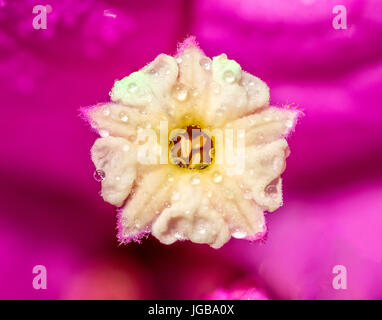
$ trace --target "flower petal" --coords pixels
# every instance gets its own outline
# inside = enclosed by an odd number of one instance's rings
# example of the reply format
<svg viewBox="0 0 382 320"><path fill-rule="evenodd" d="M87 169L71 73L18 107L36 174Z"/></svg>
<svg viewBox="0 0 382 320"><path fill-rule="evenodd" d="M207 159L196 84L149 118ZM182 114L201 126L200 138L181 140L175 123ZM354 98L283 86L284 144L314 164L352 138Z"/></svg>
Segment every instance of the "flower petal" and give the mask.
<svg viewBox="0 0 382 320"><path fill-rule="evenodd" d="M171 90L178 76L178 66L174 58L165 54L161 54L152 62L139 71L135 72L124 78L115 82L114 86L111 91L111 97L112 101L121 103L128 106L133 106L138 108L143 112L149 113L153 115L164 114L168 113L168 104Z"/></svg>
<svg viewBox="0 0 382 320"><path fill-rule="evenodd" d="M257 204L261 206L266 210L272 212L283 205L282 196L281 180L280 176L284 170L286 165L285 160L289 152L288 145L285 139L280 139L268 144L250 146L246 149L247 157L246 161L245 174L240 176L232 176L248 192L250 192L250 196L255 200Z"/></svg>
<svg viewBox="0 0 382 320"><path fill-rule="evenodd" d="M212 190L209 195L211 204L217 212L221 214L226 222L233 237L238 238L245 238L253 240L257 239L260 234L264 234L266 229L263 211L255 202L248 198L244 190L241 189L237 181L230 176L225 176L220 184L211 185L209 190Z"/></svg>
<svg viewBox="0 0 382 320"><path fill-rule="evenodd" d="M300 114L300 112L296 110L284 109L273 107L269 107L261 111L243 118L227 123L226 127L229 128L245 130L246 145L261 144L274 141L284 137L291 131L292 131Z"/></svg>
<svg viewBox="0 0 382 320"><path fill-rule="evenodd" d="M189 89L194 90L198 93L203 93L207 86L208 82L211 78L211 66L212 62L210 58L206 57L200 49L192 45L183 50L183 52L177 56L177 59L179 67L179 82L185 84Z"/></svg>
<svg viewBox="0 0 382 320"><path fill-rule="evenodd" d="M157 216L163 209L169 205L170 197L170 190L172 186L170 182L168 182L168 170L161 168L142 173L142 177L139 178L135 189L125 206L121 209L119 219L119 239L123 242L128 242L137 238L144 233L151 231L151 225Z"/></svg>
<svg viewBox="0 0 382 320"><path fill-rule="evenodd" d="M194 115L194 119L188 119L188 121L195 120L199 122L202 120L205 112L205 108L208 102L209 83L212 77L211 70L211 66L212 62L210 58L206 57L201 50L197 47L195 43L191 41L185 40L181 53L176 56L176 61L178 62L179 72L178 83L173 89L173 94L174 102L176 105L175 116L178 121L185 117L189 117L190 114Z"/></svg>
<svg viewBox="0 0 382 320"><path fill-rule="evenodd" d="M212 81L210 85L209 103L209 107L207 111L207 119L210 124L219 125L229 120L239 118L269 104L269 89L267 85L257 77L252 76L247 73L242 71L240 65L233 60L227 59L227 55L223 54L213 58L212 69Z"/></svg>
<svg viewBox="0 0 382 320"><path fill-rule="evenodd" d="M134 141L137 135L137 131L142 127L145 128L148 126L155 128L160 124L156 117L150 117L149 115L140 113L138 109L119 104L109 103L110 104L98 105L82 110L83 114L88 120L93 128L98 131L99 134L104 137L109 135L117 137L122 137L127 139L130 141Z"/></svg>
<svg viewBox="0 0 382 320"><path fill-rule="evenodd" d="M203 199L202 190L200 187L185 185L179 190L180 194L179 199L169 208L165 209L155 222L152 229L153 235L159 239L163 244L171 244L178 240L184 240L188 239L196 243L208 244L214 248L219 248L229 240L230 236L228 226L220 214L209 205L207 197Z"/></svg>
<svg viewBox="0 0 382 320"><path fill-rule="evenodd" d="M135 147L126 140L122 138L112 137L105 137L96 140L91 150L92 160L97 170L101 170L104 172L105 176L102 182L102 196L105 201L117 206L121 206L129 194L133 183L136 177L136 152Z"/></svg>

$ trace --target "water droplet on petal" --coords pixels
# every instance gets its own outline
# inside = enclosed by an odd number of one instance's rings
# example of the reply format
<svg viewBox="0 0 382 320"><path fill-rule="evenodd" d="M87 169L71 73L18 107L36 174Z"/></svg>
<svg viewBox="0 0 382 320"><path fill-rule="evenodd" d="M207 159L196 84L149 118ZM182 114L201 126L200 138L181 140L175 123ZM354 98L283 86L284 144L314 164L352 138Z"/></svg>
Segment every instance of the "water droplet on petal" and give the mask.
<svg viewBox="0 0 382 320"><path fill-rule="evenodd" d="M174 234L174 237L179 240L183 239L183 237L181 233L177 232Z"/></svg>
<svg viewBox="0 0 382 320"><path fill-rule="evenodd" d="M222 175L215 173L217 174L214 174L213 182L214 181L216 183L220 183L223 179Z"/></svg>
<svg viewBox="0 0 382 320"><path fill-rule="evenodd" d="M244 231L237 230L232 233L232 237L233 237L237 239L241 239L246 237L247 235L248 234Z"/></svg>
<svg viewBox="0 0 382 320"><path fill-rule="evenodd" d="M120 112L119 117L121 121L126 122L128 121L128 117L124 112Z"/></svg>
<svg viewBox="0 0 382 320"><path fill-rule="evenodd" d="M186 100L188 96L188 92L186 87L185 86L181 84L177 84L174 88L173 93L174 97L179 101L184 101Z"/></svg>
<svg viewBox="0 0 382 320"><path fill-rule="evenodd" d="M100 182L104 180L106 176L105 172L101 169L96 169L98 170L95 170L93 175L95 180L98 182Z"/></svg>
<svg viewBox="0 0 382 320"><path fill-rule="evenodd" d="M110 114L110 109L106 107L106 108L103 109L103 113L105 116L109 116Z"/></svg>
<svg viewBox="0 0 382 320"><path fill-rule="evenodd" d="M287 120L286 123L285 122L287 128L292 128L293 126L293 121L291 120Z"/></svg>
<svg viewBox="0 0 382 320"><path fill-rule="evenodd" d="M176 62L180 64L181 62L182 64L182 59L183 58L180 57L176 58Z"/></svg>
<svg viewBox="0 0 382 320"><path fill-rule="evenodd" d="M180 193L178 192L173 192L171 200L172 199L174 201L175 201L179 200L180 196Z"/></svg>
<svg viewBox="0 0 382 320"><path fill-rule="evenodd" d="M211 68L211 60L209 58L205 57L201 59L199 63L200 63L200 65L204 70L209 71Z"/></svg>
<svg viewBox="0 0 382 320"><path fill-rule="evenodd" d="M197 177L193 177L191 180L191 184L194 185L196 185L200 183L200 179Z"/></svg>
<svg viewBox="0 0 382 320"><path fill-rule="evenodd" d="M173 182L174 181L174 177L170 176L168 176L168 180L169 182Z"/></svg>
<svg viewBox="0 0 382 320"><path fill-rule="evenodd" d="M126 143L123 147L123 151L127 152L128 151L130 150L130 146L127 144Z"/></svg>
<svg viewBox="0 0 382 320"><path fill-rule="evenodd" d="M219 94L220 92L220 85L218 83L214 82L212 84L211 82L211 87L212 89L214 94Z"/></svg>
<svg viewBox="0 0 382 320"><path fill-rule="evenodd" d="M103 129L102 128L99 132L100 136L103 137L108 137L109 136L109 132L107 130Z"/></svg>
<svg viewBox="0 0 382 320"><path fill-rule="evenodd" d="M191 88L190 91L191 91L191 95L194 97L196 97L200 94L199 93L196 88Z"/></svg>
<svg viewBox="0 0 382 320"><path fill-rule="evenodd" d="M236 79L234 73L230 70L228 70L223 73L223 78L225 82L230 84L234 83Z"/></svg>
<svg viewBox="0 0 382 320"><path fill-rule="evenodd" d="M136 84L134 83L130 83L127 88L130 93L134 93L137 92L138 88Z"/></svg>
<svg viewBox="0 0 382 320"><path fill-rule="evenodd" d="M264 117L264 121L267 122L271 121L271 118L267 116L268 117Z"/></svg>
<svg viewBox="0 0 382 320"><path fill-rule="evenodd" d="M277 193L277 186L274 184L272 183L270 184L266 187L264 191L265 191L265 193L269 195Z"/></svg>

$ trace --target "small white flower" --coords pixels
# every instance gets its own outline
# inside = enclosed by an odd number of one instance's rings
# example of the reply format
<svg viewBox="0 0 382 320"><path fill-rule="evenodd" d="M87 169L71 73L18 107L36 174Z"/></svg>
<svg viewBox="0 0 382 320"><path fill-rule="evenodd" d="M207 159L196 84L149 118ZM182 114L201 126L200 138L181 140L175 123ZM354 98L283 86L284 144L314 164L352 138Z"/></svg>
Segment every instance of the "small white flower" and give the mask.
<svg viewBox="0 0 382 320"><path fill-rule="evenodd" d="M293 127L299 114L296 110L284 109L269 106L269 89L264 82L242 70L240 65L223 54L212 59L206 57L192 38L185 41L176 57L161 54L150 64L115 83L110 95L112 103L97 106L84 110L84 114L101 135L92 146L92 159L97 169L105 173L102 182L102 196L104 200L119 207L118 237L122 243L138 239L150 232L163 243L170 244L178 240L188 239L196 243L205 243L218 249L232 237L253 240L262 237L266 232L264 211L274 211L282 205L281 174L285 167L285 159L289 152L285 137ZM192 129L199 130L197 138L182 140L177 136L168 136L169 151L168 158L173 161L165 164L153 162L145 163L138 161L140 143L139 136L149 128L159 135L163 121L167 121L169 130L177 129L177 135L183 135ZM215 129L229 129L244 139L245 152L243 173L233 175L231 166L217 161L221 151L211 133ZM154 159L159 158L162 152L156 152ZM193 153L196 146L201 149L199 153ZM156 151L164 148L154 147Z"/></svg>

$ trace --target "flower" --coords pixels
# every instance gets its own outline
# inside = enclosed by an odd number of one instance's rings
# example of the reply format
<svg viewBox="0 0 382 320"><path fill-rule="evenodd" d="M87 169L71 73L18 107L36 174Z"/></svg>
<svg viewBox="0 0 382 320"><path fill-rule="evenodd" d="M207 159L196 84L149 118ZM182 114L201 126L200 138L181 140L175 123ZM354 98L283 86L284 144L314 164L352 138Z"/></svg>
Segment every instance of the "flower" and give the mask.
<svg viewBox="0 0 382 320"><path fill-rule="evenodd" d="M102 182L102 195L104 200L119 207L118 238L122 243L140 239L150 232L164 244L171 244L178 240L188 239L196 243L205 243L218 249L232 237L253 240L265 237L266 229L264 211L272 212L282 205L281 174L285 168L285 160L289 153L288 145L285 138L294 127L299 114L295 109L269 107L269 88L262 80L243 71L238 63L222 54L209 60L200 50L194 38L190 37L180 44L175 57L161 54L150 64L115 83L110 93L112 102L84 109L83 113L101 137L95 141L91 151L97 177Z"/></svg>

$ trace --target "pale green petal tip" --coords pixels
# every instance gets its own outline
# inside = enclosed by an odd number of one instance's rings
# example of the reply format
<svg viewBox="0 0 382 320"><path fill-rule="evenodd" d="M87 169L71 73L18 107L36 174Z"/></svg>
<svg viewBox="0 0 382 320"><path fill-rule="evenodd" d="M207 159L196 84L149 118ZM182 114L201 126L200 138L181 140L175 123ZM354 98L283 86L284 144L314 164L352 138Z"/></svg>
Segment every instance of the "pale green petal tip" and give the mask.
<svg viewBox="0 0 382 320"><path fill-rule="evenodd" d="M133 73L126 77L120 80L115 82L110 94L112 101L124 100L125 97L135 93L141 88L145 88L147 85L147 81L146 76L143 71L139 71Z"/></svg>
<svg viewBox="0 0 382 320"><path fill-rule="evenodd" d="M220 82L224 82L230 84L237 82L241 78L241 74L242 70L240 65L234 60L228 59L224 53L220 55L213 58L212 63L213 77L215 81Z"/></svg>

